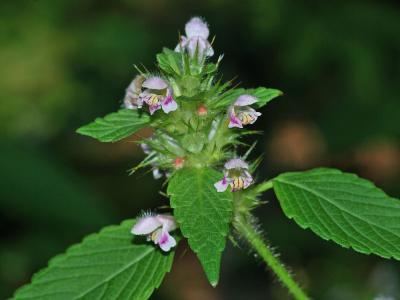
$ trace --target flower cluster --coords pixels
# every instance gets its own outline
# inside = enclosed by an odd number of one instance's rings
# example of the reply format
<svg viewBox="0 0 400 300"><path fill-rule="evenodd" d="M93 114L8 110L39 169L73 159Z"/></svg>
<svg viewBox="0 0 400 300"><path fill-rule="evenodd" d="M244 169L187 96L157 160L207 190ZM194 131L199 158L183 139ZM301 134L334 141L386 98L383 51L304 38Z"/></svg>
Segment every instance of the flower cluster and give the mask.
<svg viewBox="0 0 400 300"><path fill-rule="evenodd" d="M253 124L261 114L251 106L259 106L259 99L249 92L238 93L229 89L229 84L222 84L214 79L220 58L216 64L208 63L207 59L213 55L214 51L209 40L209 26L200 18L194 17L185 25L185 35L180 37L180 40L174 51L168 49L157 56L160 69L158 75L143 73L135 77L127 89L124 100L125 108L135 110L145 107L152 117L154 132L151 138L141 140L141 147L147 156L139 167L148 166L152 168L154 178L171 177L177 170L187 167L212 167L220 164L223 159L228 158L224 165L222 178L213 185L217 192L236 192L247 189L254 181L248 164L232 152L232 146L239 143L240 136L246 133L244 127ZM132 230L133 235L146 235L148 240L152 241L164 251L168 251L176 245L176 240L168 233L178 228L172 215L159 215L149 214L140 218ZM155 114L158 109L169 115Z"/></svg>

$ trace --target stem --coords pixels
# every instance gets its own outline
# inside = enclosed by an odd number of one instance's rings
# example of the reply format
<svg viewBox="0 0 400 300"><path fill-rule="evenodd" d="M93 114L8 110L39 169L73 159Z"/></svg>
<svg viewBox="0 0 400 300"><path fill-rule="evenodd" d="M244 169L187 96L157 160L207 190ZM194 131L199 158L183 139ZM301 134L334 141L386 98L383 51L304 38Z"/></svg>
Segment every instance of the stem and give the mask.
<svg viewBox="0 0 400 300"><path fill-rule="evenodd" d="M273 183L271 179L270 181L266 181L262 183L258 184L256 188L258 193L260 193L268 190L272 188L273 188Z"/></svg>
<svg viewBox="0 0 400 300"><path fill-rule="evenodd" d="M287 288L292 296L297 300L311 300L300 287L298 283L295 282L293 278L276 256L273 253L262 237L254 228L250 223L245 220L242 216L236 223L236 227L239 232L248 242L251 246L260 256L268 266L269 266L279 279Z"/></svg>

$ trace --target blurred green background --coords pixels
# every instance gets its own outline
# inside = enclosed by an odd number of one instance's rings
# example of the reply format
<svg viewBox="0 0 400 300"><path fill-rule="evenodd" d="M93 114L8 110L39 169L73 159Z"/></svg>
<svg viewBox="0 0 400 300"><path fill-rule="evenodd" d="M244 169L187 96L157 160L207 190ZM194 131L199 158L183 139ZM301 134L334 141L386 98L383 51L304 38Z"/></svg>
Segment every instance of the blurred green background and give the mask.
<svg viewBox="0 0 400 300"><path fill-rule="evenodd" d="M135 74L134 64L143 64L151 69L155 67L155 56L163 46L174 47L186 21L193 15L204 15L216 37L215 51L226 54L221 69L226 80L236 77L243 87L267 86L282 89L286 95L266 106L255 128L266 131L259 139L257 154L265 157L258 176L264 179L283 171L303 169L324 165L355 172L374 181L393 196L400 196L400 8L397 1L361 1L356 0L312 1L267 0L229 1L218 0L200 1L166 0L126 1L62 0L0 1L0 167L0 299L8 298L17 287L27 282L32 274L45 265L48 259L102 226L136 216L142 208L153 208L168 203L157 191L163 183L154 181L149 173L143 172L128 177L127 170L143 158L132 137L115 144L102 144L74 133L76 128L99 116L118 109L126 87ZM256 211L269 240L315 299L373 299L379 296L400 300L400 262L359 254L319 239L310 232L299 229L292 221L285 218L273 194L265 194L266 205ZM174 267L153 299L216 299L289 299L285 291L258 261L247 255L248 249L229 246L224 255L220 285L214 289L208 285L197 261L184 244L180 246Z"/></svg>

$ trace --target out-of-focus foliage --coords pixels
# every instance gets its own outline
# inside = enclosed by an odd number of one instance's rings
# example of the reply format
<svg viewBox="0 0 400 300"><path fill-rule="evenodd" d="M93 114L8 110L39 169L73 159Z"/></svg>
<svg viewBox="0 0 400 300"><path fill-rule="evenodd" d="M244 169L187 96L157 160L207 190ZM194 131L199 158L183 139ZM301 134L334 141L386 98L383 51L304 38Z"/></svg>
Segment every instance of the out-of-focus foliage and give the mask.
<svg viewBox="0 0 400 300"><path fill-rule="evenodd" d="M138 149L130 140L110 145L102 145L74 134L76 128L100 115L119 109L125 89L136 73L133 64L144 65L154 70L154 54L161 52L162 46L175 47L181 27L190 16L201 15L207 19L216 38L213 46L217 53L223 48L225 56L221 66L225 80L240 75L241 87L272 86L286 92L283 98L268 105L254 128L269 131L258 145L265 145L266 155L263 178L280 172L323 165L335 166L371 178L395 197L399 195L400 165L399 127L400 37L400 7L396 1L335 0L330 2L274 0L227 1L223 0L193 1L174 0L122 1L72 0L0 1L0 129L2 164L0 200L0 283L0 298L7 298L52 256L91 231L96 231L101 225L136 215L142 207L157 207L167 203L156 194L160 186L154 186L149 174L128 176L124 169L129 162L132 166L141 158ZM315 299L370 299L378 295L396 296L400 294L399 264L351 252L321 241L287 221L273 198L268 194L264 200L272 200L256 213L263 218L270 242L281 247L284 261L291 265L301 282L312 291ZM212 289L202 284L202 272L191 255L185 254L170 274L185 283L176 288L174 277L153 297L179 299L287 299L285 293L277 284L269 285L264 271L236 250L232 249L225 254L219 288Z"/></svg>
<svg viewBox="0 0 400 300"><path fill-rule="evenodd" d="M252 22L253 28L263 28L263 30L253 30L259 40L271 45L278 43L280 52L277 58L284 74L294 89L287 92L296 97L296 89L300 88L306 91L307 98L301 103L308 103L306 107L312 114L313 118L318 119L324 132L330 137L330 145L337 147L348 147L375 137L399 137L400 133L397 118L400 107L399 97L400 59L398 54L400 49L400 31L399 12L392 7L390 3L384 2L379 5L373 2L337 1L328 4L322 3L311 3L305 6L302 2L280 1L272 1L277 5L273 6L267 1L260 1L253 12L261 15ZM265 26L260 26L263 21Z"/></svg>

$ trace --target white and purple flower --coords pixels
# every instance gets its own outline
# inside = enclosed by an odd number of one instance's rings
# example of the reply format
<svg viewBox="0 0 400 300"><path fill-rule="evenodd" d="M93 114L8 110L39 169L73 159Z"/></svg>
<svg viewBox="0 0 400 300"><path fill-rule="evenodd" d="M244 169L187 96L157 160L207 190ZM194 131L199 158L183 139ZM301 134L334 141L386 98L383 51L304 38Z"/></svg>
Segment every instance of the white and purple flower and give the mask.
<svg viewBox="0 0 400 300"><path fill-rule="evenodd" d="M142 107L143 103L142 99L139 97L142 91L142 85L145 80L145 78L141 75L137 75L134 79L130 84L126 90L126 93L123 101L125 108L130 109L137 109Z"/></svg>
<svg viewBox="0 0 400 300"><path fill-rule="evenodd" d="M257 102L257 98L250 95L245 94L238 97L232 106L228 109L229 119L229 123L228 127L231 128L235 127L239 128L243 128L244 125L253 124L261 114L249 106Z"/></svg>
<svg viewBox="0 0 400 300"><path fill-rule="evenodd" d="M156 76L154 76L147 79L142 83L142 87L146 89L140 94L141 101L146 103L149 107L150 114L152 114L156 111L160 109L167 113L174 111L179 107L173 97L173 93L167 82L163 79Z"/></svg>
<svg viewBox="0 0 400 300"><path fill-rule="evenodd" d="M146 235L148 241L153 241L155 245L158 245L163 251L168 252L172 248L176 246L176 240L168 233L177 229L177 225L175 220L173 216L164 214L146 214L137 220L131 231L131 233L135 235Z"/></svg>
<svg viewBox="0 0 400 300"><path fill-rule="evenodd" d="M197 51L198 56L201 60L205 56L210 57L214 55L214 51L211 45L208 40L209 35L209 31L208 26L200 17L194 17L187 22L185 26L185 30L186 36L181 36L181 40L175 49L176 52L180 52L185 50L189 53L190 57L194 57Z"/></svg>
<svg viewBox="0 0 400 300"><path fill-rule="evenodd" d="M253 183L253 179L251 175L248 170L248 164L241 159L237 158L232 159L225 163L224 168L225 168L224 173L224 177L219 181L214 184L215 187L218 192L223 192L230 186L232 192L247 188Z"/></svg>

